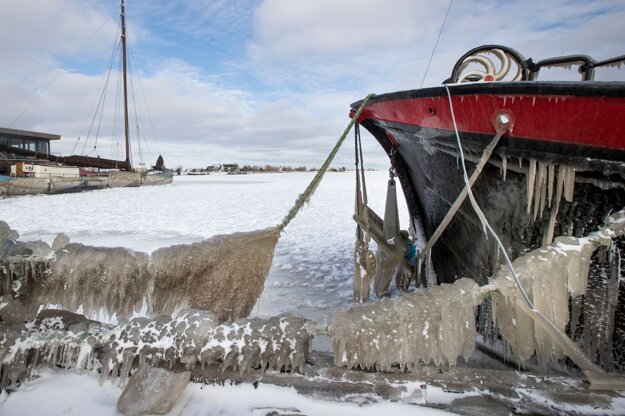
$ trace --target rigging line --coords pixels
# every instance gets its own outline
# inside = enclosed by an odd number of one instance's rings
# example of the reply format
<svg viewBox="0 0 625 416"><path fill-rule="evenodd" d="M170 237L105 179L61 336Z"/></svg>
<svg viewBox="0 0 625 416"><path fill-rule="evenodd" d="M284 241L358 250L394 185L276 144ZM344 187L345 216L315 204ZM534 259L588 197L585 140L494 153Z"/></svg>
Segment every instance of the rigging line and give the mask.
<svg viewBox="0 0 625 416"><path fill-rule="evenodd" d="M359 143L358 141L359 127L359 123L354 124L354 141L355 161L356 183L356 213L359 214L360 207L360 203L362 199L361 195L362 195L361 191L360 176L360 162L358 148ZM357 229L360 235L360 228L359 225Z"/></svg>
<svg viewBox="0 0 625 416"><path fill-rule="evenodd" d="M356 124L357 128L358 146L361 165L361 181L363 189L362 198L363 196L363 202L366 206L368 203L367 190L366 186L365 173L364 161L362 149L361 136L360 131L359 124Z"/></svg>
<svg viewBox="0 0 625 416"><path fill-rule="evenodd" d="M133 124L134 129L136 138L135 140L139 157L139 164L145 164L143 156L143 151L141 143L142 138L140 133L139 120L139 116L137 106L135 83L135 73L133 70L133 62L132 51L130 48L129 41L127 38L128 60L127 58L128 68L129 82L130 100L132 104Z"/></svg>
<svg viewBox="0 0 625 416"><path fill-rule="evenodd" d="M70 154L72 155L76 154L74 153L76 148L77 147L79 142L81 138L81 136L78 136L78 137Z"/></svg>
<svg viewBox="0 0 625 416"><path fill-rule="evenodd" d="M100 95L94 114L93 118L89 127L87 134L87 139L84 143L82 153L84 155L86 151L86 147L88 143L88 141L91 136L92 131L94 127L95 122L98 117L98 113L101 113L103 110L103 103L106 93L108 86L108 80L107 80ZM97 137L96 139L96 147L97 145ZM106 77L110 76L110 72L108 76Z"/></svg>
<svg viewBox="0 0 625 416"><path fill-rule="evenodd" d="M80 131L79 137L75 145L74 149L76 148L80 139L84 135L86 127L89 121L89 115L95 114L96 103L98 102L98 95L96 94L93 98L92 102L87 113ZM109 71L112 66L114 62L115 52L119 41L120 25L118 21L117 30L113 47L111 51L111 56L107 67ZM101 77L101 82L96 91L101 91L106 84L107 77ZM86 141L88 141L89 137L88 134L85 138Z"/></svg>
<svg viewBox="0 0 625 416"><path fill-rule="evenodd" d="M423 85L427 75L434 55L441 36L451 8L452 6L453 0L450 0L445 16L440 28L436 41L431 54L422 80L420 85L420 89Z"/></svg>
<svg viewBox="0 0 625 416"><path fill-rule="evenodd" d="M88 141L91 136L91 132L93 128L98 112L102 110L104 103L103 101L109 84L112 68L115 61L115 57L119 49L119 42L116 42L116 47L114 47L109 65L109 67L106 78L104 76L104 81L100 95L97 101L96 109L95 109L93 118L89 127L83 147L82 154L85 155L86 148Z"/></svg>
<svg viewBox="0 0 625 416"><path fill-rule="evenodd" d="M303 193L299 195L295 203L288 213L277 227L281 233L302 208L304 204L308 203L328 169L335 156L352 127L358 120L365 108L368 102L375 95L371 93L365 98L345 129L343 133L311 182Z"/></svg>
<svg viewBox="0 0 625 416"><path fill-rule="evenodd" d="M101 100L100 113L97 126L94 146L93 148L95 154L95 150L96 152L99 136L100 138L100 130L102 125L102 121L104 113L104 104L106 100L106 96L108 91L109 79L111 71L110 70L107 76L107 80L105 88L102 93ZM95 121L95 116L94 118L94 123Z"/></svg>
<svg viewBox="0 0 625 416"><path fill-rule="evenodd" d="M135 92L133 74L131 69L132 65L128 65L129 93L130 102L132 103L131 113L133 117L131 120L134 128L136 139L135 137L135 142L137 145L137 149L139 156L139 164L144 163L142 152L141 143L141 137L139 133L138 119L138 115L135 96Z"/></svg>
<svg viewBox="0 0 625 416"><path fill-rule="evenodd" d="M131 70L130 77L130 85L132 101L134 114L134 120L135 128L137 139L137 143L140 163L146 163L143 157L143 153L141 143L142 138L140 134L140 130L138 121L139 119L136 100L136 94L135 96L136 91L134 85L134 74Z"/></svg>
<svg viewBox="0 0 625 416"><path fill-rule="evenodd" d="M121 78L119 75L119 63L118 65L118 74L117 72L114 106L113 105L114 110L112 126L111 138L109 141L109 154L112 158L110 159L119 160L118 147L117 143L119 136L121 128L120 126L122 117L120 115L120 109L122 105L121 90Z"/></svg>
<svg viewBox="0 0 625 416"><path fill-rule="evenodd" d="M159 154L162 154L158 137L155 132L155 130L150 111L142 84L142 80L139 72L136 65L136 59L134 59L134 52L132 46L129 42L128 45L130 50L130 54L133 59L130 60L133 67L134 65L134 72L137 76L139 86L140 94L143 99L146 111L152 132L153 138L156 143L156 147Z"/></svg>
<svg viewBox="0 0 625 416"><path fill-rule="evenodd" d="M111 18L107 15L105 19L102 23L98 29L87 39L64 65L55 74L52 78L32 99L29 103L19 115L10 123L9 128L12 128L17 121L25 114L32 105L46 90L56 79L69 65L74 59L81 51L102 28L107 22Z"/></svg>

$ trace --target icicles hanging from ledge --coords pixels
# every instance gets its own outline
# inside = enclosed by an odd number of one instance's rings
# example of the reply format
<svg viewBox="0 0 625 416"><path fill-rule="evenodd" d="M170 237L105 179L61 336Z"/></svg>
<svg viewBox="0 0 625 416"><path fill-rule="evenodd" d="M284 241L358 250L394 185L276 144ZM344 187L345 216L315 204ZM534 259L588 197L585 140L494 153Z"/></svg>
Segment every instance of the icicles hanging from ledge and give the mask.
<svg viewBox="0 0 625 416"><path fill-rule="evenodd" d="M549 216L546 227L543 233L543 245L550 244L553 240L554 230L561 201L563 197L567 202L573 202L575 185L575 176L576 172L573 166L545 162L534 159L529 159L527 169L525 174L527 187L527 202L526 211L533 221L541 219L543 214L546 209L550 209Z"/></svg>
<svg viewBox="0 0 625 416"><path fill-rule="evenodd" d="M93 315L101 311L107 314L127 317L146 309L148 314L171 314L183 308L210 310L221 321L231 321L248 316L263 289L279 234L275 227L263 230L218 236L194 244L176 245L159 249L150 256L124 248L93 247L80 244L67 244L62 249L51 251L48 257L30 255L8 256L0 251L0 320L6 322L5 315L11 315L12 321L22 323L34 317L40 305L55 304L75 311L81 307L86 314ZM8 311L3 304L10 301L12 310ZM15 247L23 243L10 240Z"/></svg>
<svg viewBox="0 0 625 416"><path fill-rule="evenodd" d="M300 317L284 315L265 319L249 319L230 324L220 324L214 315L205 311L189 310L173 319L162 316L152 320L145 318L136 318L126 325L112 326L89 320L83 316L66 311L46 310L23 328L7 330L0 340L0 390L29 377L34 368L45 366L59 366L77 371L99 369L103 380L109 378L119 378L118 383L123 385L131 370L140 364L148 362L151 366L183 364L188 370L198 365L218 365L222 372L228 369L242 373L254 370L301 370L308 356L312 336L306 328L307 320Z"/></svg>
<svg viewBox="0 0 625 416"><path fill-rule="evenodd" d="M331 337L333 344L335 365L387 371L396 363L407 370L421 362L426 363L433 362L438 365L454 366L461 355L466 360L474 348L475 324L474 309L481 301L480 288L473 280L465 278L457 281L453 284L444 284L426 289L421 289L394 299L385 299L374 303L357 305L346 311L337 313L334 317L330 326Z"/></svg>
<svg viewBox="0 0 625 416"><path fill-rule="evenodd" d="M585 294L591 257L597 247L601 245L610 246L614 238L622 235L625 231L625 211L621 211L609 217L607 225L602 229L584 238L566 237L558 237L553 244L532 251L517 258L513 263L515 269L525 290L537 309L563 331L569 321L569 296L576 297ZM521 362L526 361L535 354L540 364L546 366L557 361L564 356L564 352L549 333L535 323L519 304L525 303L508 268L502 268L493 279L498 292L493 293L493 317L497 324L500 333Z"/></svg>

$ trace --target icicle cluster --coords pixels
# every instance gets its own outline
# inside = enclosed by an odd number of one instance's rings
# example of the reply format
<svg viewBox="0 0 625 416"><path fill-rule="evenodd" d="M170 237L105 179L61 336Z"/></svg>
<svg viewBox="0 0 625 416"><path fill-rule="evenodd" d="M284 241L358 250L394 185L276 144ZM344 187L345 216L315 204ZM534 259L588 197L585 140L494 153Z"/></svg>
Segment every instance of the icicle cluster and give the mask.
<svg viewBox="0 0 625 416"><path fill-rule="evenodd" d="M6 222L0 220L0 322L6 323L23 322L34 316L38 308L30 290L36 282L44 279L49 269L51 249L47 244L41 241L25 242L17 242L19 235L16 231L11 229Z"/></svg>
<svg viewBox="0 0 625 416"><path fill-rule="evenodd" d="M622 235L625 231L625 211L620 211L609 217L606 227L584 238L566 237L559 237L551 244L532 251L516 259L513 264L523 287L538 310L563 331L569 321L569 296L573 297L585 294L591 257L598 245L612 245L612 239ZM527 360L535 354L540 364L545 367L563 357L564 353L560 347L542 327L535 324L533 320L518 304L526 302L519 291L509 270L505 266L495 275L494 284L499 292L493 294L493 316L496 321L500 334L511 347L517 358L522 362Z"/></svg>
<svg viewBox="0 0 625 416"><path fill-rule="evenodd" d="M557 165L533 159L530 159L527 175L527 213L532 214L534 220L541 215L546 207L551 207L550 218L543 239L543 244L547 244L551 243L553 239L554 229L559 208L560 201L563 197L568 203L573 201L575 178L575 167L564 165Z"/></svg>
<svg viewBox="0 0 625 416"><path fill-rule="evenodd" d="M0 250L5 246L10 248L0 252L0 296L7 295L17 305L30 311L22 322L31 318L39 305L56 304L75 311L82 306L84 313L91 314L103 310L110 315L129 316L147 306L147 312L155 315L170 314L185 308L202 309L212 311L220 321L231 321L248 316L261 293L270 268L279 233L275 228L257 231L219 236L194 244L173 246L157 250L152 256L123 248L92 247L79 244L60 244L54 252L47 246L47 251L37 242L24 243L14 241L19 236L3 222L0 226Z"/></svg>
<svg viewBox="0 0 625 416"><path fill-rule="evenodd" d="M145 297L150 278L148 271L149 255L123 248L90 247L80 244L70 243L56 253L56 258L43 285L38 285L36 291L40 304L56 303L70 309L76 310L82 305L84 312L89 315L95 313L104 307L110 314L116 313L121 316L130 316L134 310L140 310Z"/></svg>
<svg viewBox="0 0 625 416"><path fill-rule="evenodd" d="M0 341L0 390L13 386L29 377L34 369L39 366L46 365L52 367L61 366L67 368L85 369L93 367L93 348L104 336L106 330L99 322L87 320L84 316L65 311L43 310L36 319L24 325L0 325L1 332Z"/></svg>
<svg viewBox="0 0 625 416"><path fill-rule="evenodd" d="M160 317L156 319L138 318L123 326L107 326L70 312L47 310L20 331L5 329L0 340L1 377L0 388L4 388L28 377L34 368L47 365L74 368L78 371L99 368L103 379L110 377L119 377L122 385L133 368L147 362L154 366L166 364L170 367L181 362L188 370L197 365L218 364L222 371L229 369L243 373L252 369L267 370L300 370L307 358L312 336L306 329L307 319L295 316L280 316L267 319L252 319L230 324L220 324L214 315L205 311L186 311L174 319Z"/></svg>
<svg viewBox="0 0 625 416"><path fill-rule="evenodd" d="M409 293L394 299L387 299L368 304L357 305L346 311L337 313L331 323L331 336L333 343L335 365L356 368L380 370L384 371L397 364L404 368L411 368L420 362L427 363L432 361L438 365L455 365L459 356L468 357L474 349L475 326L474 309L481 302L480 288L473 280L464 278L455 282Z"/></svg>
<svg viewBox="0 0 625 416"><path fill-rule="evenodd" d="M0 258L0 281L3 284L1 293L8 294L12 293L17 296L25 294L30 284L35 281L44 279L50 268L50 260L32 256L11 256Z"/></svg>
<svg viewBox="0 0 625 416"><path fill-rule="evenodd" d="M153 279L152 307L155 314L169 314L182 307L209 310L216 314L219 320L232 320L248 316L261 293L272 262L273 254L280 232L273 227L265 230L216 236L202 242L188 245L180 245L159 249L152 254L150 269Z"/></svg>

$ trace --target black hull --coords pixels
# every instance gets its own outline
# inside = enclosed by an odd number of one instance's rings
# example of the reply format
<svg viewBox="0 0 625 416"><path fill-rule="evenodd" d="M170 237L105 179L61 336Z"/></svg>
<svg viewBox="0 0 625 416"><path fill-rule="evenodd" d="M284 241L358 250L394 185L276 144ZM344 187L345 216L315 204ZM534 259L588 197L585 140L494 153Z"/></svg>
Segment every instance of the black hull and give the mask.
<svg viewBox="0 0 625 416"><path fill-rule="evenodd" d="M578 180L606 184L620 180L624 185L625 164L615 161L613 156L622 157L619 152L611 151L612 161L589 157L590 152L604 153L604 149L587 149L572 145L528 146L528 142L504 137L473 187L477 201L513 258L540 246L550 215L550 208L546 206L535 220L532 210L527 210L527 170L530 159L557 165L565 164L576 167ZM454 131L367 120L362 123L372 133L389 154L401 180L412 219L422 225L426 237L430 238L465 185L459 161ZM450 283L461 277L470 277L483 284L499 266L499 259L492 239L486 239L480 222L467 199L432 250L432 259L439 283ZM625 188L603 190L591 183L576 183L573 202L561 201L553 236L566 235L583 236L597 227L609 213L622 209L625 205ZM461 132L460 136L467 161L467 169L470 176L485 146L493 137L480 134ZM391 134L396 143L390 143L387 133Z"/></svg>
<svg viewBox="0 0 625 416"><path fill-rule="evenodd" d="M566 162L578 168L572 201L561 200L553 233L554 237L562 235L585 236L598 228L609 214L625 207L625 179L622 162L574 157L589 150L572 147L564 148L573 151L567 155L562 148L527 151L505 145L515 142L510 138L498 146L472 188L477 201L512 259L541 246L552 211L547 205L534 216L533 208L528 214L528 167L531 159L558 165ZM449 143L455 139L453 132L382 122L378 120L367 120L362 123L376 138L386 150L399 177L415 227L422 226L426 238L430 238L465 185L457 151ZM572 313L568 331L571 338L577 342L596 363L611 371L625 372L625 353L621 347L625 341L625 285L621 282L625 265L625 237L617 238L611 248L601 247L593 256L589 274L587 295L571 300ZM438 283L450 283L462 277L470 277L482 285L498 270L502 261L492 238L486 238L478 217L467 198L430 252L430 256ZM493 137L461 131L460 137L465 149L468 174L473 171L486 143ZM488 301L479 310L477 325L486 340L495 341L497 336ZM610 338L609 347L605 347L605 338ZM503 159L507 160L504 177Z"/></svg>

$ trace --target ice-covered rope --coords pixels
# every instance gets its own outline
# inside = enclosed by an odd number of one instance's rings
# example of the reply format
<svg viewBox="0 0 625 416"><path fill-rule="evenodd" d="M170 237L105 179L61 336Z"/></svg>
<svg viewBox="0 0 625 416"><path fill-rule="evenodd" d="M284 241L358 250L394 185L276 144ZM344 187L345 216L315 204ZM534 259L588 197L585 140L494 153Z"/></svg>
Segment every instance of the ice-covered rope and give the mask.
<svg viewBox="0 0 625 416"><path fill-rule="evenodd" d="M448 86L445 84L445 89L447 93L453 125L458 147L465 185L470 202L480 220L483 227L489 231L491 235L495 240L499 249L500 250L523 297L532 310L536 310L536 309L520 282L520 280L504 247L496 233L492 228L489 223L474 197L471 187L471 183L468 176L465 164L464 153L459 135L450 92Z"/></svg>
<svg viewBox="0 0 625 416"><path fill-rule="evenodd" d="M457 212L467 196L468 191L473 185L482 172L483 168L488 161L503 134L507 131L507 128L498 128L497 134L493 138L489 144L485 149L482 156L477 165L468 182L468 185L464 187L431 237L428 241L425 247L421 251L420 260L422 263L429 252L445 230Z"/></svg>
<svg viewBox="0 0 625 416"><path fill-rule="evenodd" d="M325 161L313 179L304 192L300 194L293 206L277 228L281 232L291 221L297 214L305 204L309 202L326 172L349 132L360 116L369 101L375 94L369 94L363 101L355 114Z"/></svg>

